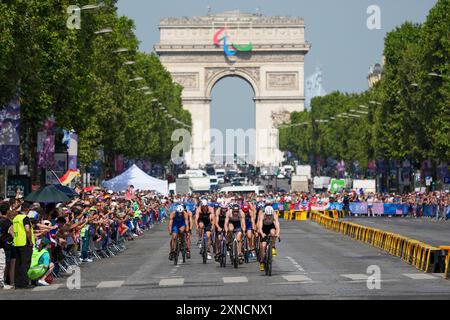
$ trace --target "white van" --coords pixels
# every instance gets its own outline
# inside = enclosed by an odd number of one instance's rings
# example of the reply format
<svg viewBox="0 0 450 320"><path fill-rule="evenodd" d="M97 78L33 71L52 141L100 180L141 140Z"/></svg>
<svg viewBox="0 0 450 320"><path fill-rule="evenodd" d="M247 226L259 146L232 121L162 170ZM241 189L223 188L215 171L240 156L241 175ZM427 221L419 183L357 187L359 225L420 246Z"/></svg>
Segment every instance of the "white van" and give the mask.
<svg viewBox="0 0 450 320"><path fill-rule="evenodd" d="M263 186L231 186L229 187L225 187L221 189L220 188L220 193L237 193L242 194L244 195L249 193L260 194L265 192L265 191Z"/></svg>
<svg viewBox="0 0 450 320"><path fill-rule="evenodd" d="M216 174L218 181L219 184L223 184L224 183L225 169L216 169Z"/></svg>

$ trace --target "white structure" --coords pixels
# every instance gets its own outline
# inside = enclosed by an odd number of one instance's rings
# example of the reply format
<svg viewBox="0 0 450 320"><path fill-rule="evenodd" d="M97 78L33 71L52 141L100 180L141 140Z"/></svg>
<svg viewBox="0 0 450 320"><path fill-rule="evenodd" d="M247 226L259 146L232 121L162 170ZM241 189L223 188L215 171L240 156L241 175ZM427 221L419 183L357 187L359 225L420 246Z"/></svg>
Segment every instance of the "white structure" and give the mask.
<svg viewBox="0 0 450 320"><path fill-rule="evenodd" d="M168 193L168 181L162 180L152 177L148 175L138 167L134 165L120 175L110 180L102 182L102 186L105 188L111 190L115 192L121 192L127 190L128 186L133 185L136 190L153 190L165 195L169 194Z"/></svg>
<svg viewBox="0 0 450 320"><path fill-rule="evenodd" d="M310 45L305 42L305 27L303 18L293 17L268 17L257 14L248 14L235 11L192 18L167 18L160 21L160 43L154 46L163 64L173 76L174 80L184 87L182 96L184 108L191 112L193 121L193 133L191 149L186 155L186 162L192 169L211 162L210 130L210 113L211 93L214 86L220 79L229 76L241 77L251 85L254 91L256 112L255 165L278 165L284 155L278 150L278 134L277 125L287 118L290 112L304 110L304 57L310 49ZM231 50L235 50L231 43L248 47L250 42L252 49L248 51L244 50L231 57L224 52L225 35ZM214 44L213 38L222 28L227 28L220 34L219 45Z"/></svg>

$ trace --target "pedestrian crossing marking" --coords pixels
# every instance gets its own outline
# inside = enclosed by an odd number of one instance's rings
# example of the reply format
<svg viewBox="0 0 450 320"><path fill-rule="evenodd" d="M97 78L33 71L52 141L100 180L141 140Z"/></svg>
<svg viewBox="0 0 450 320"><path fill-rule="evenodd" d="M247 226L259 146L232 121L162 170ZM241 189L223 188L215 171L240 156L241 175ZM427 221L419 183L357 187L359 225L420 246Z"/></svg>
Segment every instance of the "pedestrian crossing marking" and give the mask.
<svg viewBox="0 0 450 320"><path fill-rule="evenodd" d="M103 281L99 283L96 288L118 288L122 286L124 282L125 281Z"/></svg>
<svg viewBox="0 0 450 320"><path fill-rule="evenodd" d="M423 273L413 273L409 274L402 274L405 276L415 280L425 280L438 279L435 276Z"/></svg>
<svg viewBox="0 0 450 320"><path fill-rule="evenodd" d="M45 286L38 286L32 289L32 291L51 291L59 289L62 285L63 284L53 284L55 285Z"/></svg>
<svg viewBox="0 0 450 320"><path fill-rule="evenodd" d="M168 278L166 279L161 279L159 283L159 286L180 286L184 284L184 278Z"/></svg>
<svg viewBox="0 0 450 320"><path fill-rule="evenodd" d="M239 277L223 277L223 282L226 283L247 283L248 281L247 277L243 276Z"/></svg>
<svg viewBox="0 0 450 320"><path fill-rule="evenodd" d="M309 282L313 280L308 277L303 275L283 275L282 277L289 282Z"/></svg>

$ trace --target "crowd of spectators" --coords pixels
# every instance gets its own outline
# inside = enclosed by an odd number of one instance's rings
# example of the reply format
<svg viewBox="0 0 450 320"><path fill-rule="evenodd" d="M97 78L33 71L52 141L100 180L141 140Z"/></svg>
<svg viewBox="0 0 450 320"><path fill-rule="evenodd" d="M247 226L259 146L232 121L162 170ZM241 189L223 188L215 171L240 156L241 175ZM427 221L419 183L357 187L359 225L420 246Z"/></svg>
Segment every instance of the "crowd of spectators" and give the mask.
<svg viewBox="0 0 450 320"><path fill-rule="evenodd" d="M131 185L126 193L117 193L96 188L88 192L81 192L79 196L67 203L49 204L24 202L22 197L3 200L0 205L0 287L6 289L17 288L29 288L35 285L47 286L55 277L65 272L61 262L67 255L76 256L82 264L93 262L93 257L97 249L106 249L109 245L123 241L131 241L140 236L154 224L167 215L169 202L151 192L135 192Z"/></svg>

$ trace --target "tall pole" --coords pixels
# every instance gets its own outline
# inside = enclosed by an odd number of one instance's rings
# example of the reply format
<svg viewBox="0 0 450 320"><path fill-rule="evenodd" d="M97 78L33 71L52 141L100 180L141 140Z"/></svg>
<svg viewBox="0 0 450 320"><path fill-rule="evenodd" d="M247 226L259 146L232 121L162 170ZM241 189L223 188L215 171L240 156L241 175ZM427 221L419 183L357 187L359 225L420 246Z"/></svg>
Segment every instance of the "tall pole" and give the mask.
<svg viewBox="0 0 450 320"><path fill-rule="evenodd" d="M4 180L5 182L4 197L6 200L7 196L7 168L5 165L5 176Z"/></svg>

